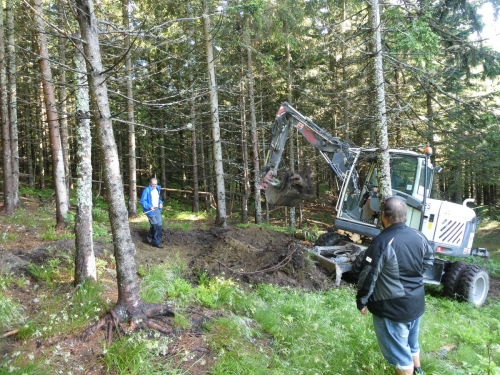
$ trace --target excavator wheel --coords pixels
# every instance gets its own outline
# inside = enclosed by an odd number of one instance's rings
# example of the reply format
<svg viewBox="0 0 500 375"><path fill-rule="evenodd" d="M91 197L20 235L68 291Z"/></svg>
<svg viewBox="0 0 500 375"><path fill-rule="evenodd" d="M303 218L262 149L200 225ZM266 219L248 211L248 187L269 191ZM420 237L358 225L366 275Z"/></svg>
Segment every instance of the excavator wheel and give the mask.
<svg viewBox="0 0 500 375"><path fill-rule="evenodd" d="M483 267L475 265L468 265L461 276L457 288L457 294L460 300L468 302L478 307L483 305L487 297L489 286L489 276L487 272Z"/></svg>
<svg viewBox="0 0 500 375"><path fill-rule="evenodd" d="M317 246L334 246L341 242L343 240L348 240L348 238L347 237L334 232L328 232L319 236L319 238L315 241L314 245Z"/></svg>
<svg viewBox="0 0 500 375"><path fill-rule="evenodd" d="M447 270L442 278L443 290L444 295L451 298L455 298L457 292L457 288L459 284L461 276L466 269L468 265L466 262L457 261L450 264Z"/></svg>

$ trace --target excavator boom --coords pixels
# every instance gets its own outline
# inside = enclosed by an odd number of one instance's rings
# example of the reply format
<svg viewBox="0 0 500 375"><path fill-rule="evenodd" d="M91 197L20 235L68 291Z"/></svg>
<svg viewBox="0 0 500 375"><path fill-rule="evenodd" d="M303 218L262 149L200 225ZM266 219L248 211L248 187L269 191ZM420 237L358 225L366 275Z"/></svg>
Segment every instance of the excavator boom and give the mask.
<svg viewBox="0 0 500 375"><path fill-rule="evenodd" d="M311 173L307 170L299 174L291 170L278 178L278 169L290 130L293 127L315 148L324 159L338 178L343 181L352 159L349 150L352 146L348 142L343 142L338 138L332 136L309 118L304 116L285 101L279 109L272 127L272 138L266 163L263 169L264 173L260 188L265 189L267 201L272 204L293 207L297 206L312 195Z"/></svg>

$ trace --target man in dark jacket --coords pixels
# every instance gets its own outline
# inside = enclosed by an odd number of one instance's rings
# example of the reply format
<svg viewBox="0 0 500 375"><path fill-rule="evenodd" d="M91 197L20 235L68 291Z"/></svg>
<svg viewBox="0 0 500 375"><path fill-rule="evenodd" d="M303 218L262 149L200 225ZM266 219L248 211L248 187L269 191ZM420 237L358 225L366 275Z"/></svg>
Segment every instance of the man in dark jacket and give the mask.
<svg viewBox="0 0 500 375"><path fill-rule="evenodd" d="M408 374L421 373L418 338L420 321L425 309L425 301L423 275L426 269L432 267L434 257L433 250L422 233L405 225L407 208L404 201L396 197L391 197L385 201L381 208L382 222L385 228L380 235L374 238L363 257L359 273L358 288L356 299L357 307L364 316L369 310L373 315L374 328L380 348L385 358L395 369L396 374Z"/></svg>
<svg viewBox="0 0 500 375"><path fill-rule="evenodd" d="M161 186L157 185L157 178L152 178L148 187L143 190L140 202L143 207L143 211L146 215L150 223L150 229L147 237L147 241L157 248L164 248L161 244L162 232L162 214L161 214L163 203L160 198L161 194Z"/></svg>

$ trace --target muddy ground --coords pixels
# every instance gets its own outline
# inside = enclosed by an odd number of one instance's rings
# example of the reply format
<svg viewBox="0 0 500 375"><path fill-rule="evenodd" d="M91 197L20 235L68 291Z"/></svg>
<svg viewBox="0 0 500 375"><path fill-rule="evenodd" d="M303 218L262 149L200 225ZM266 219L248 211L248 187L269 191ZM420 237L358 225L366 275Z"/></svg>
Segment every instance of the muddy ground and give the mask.
<svg viewBox="0 0 500 375"><path fill-rule="evenodd" d="M144 241L145 232L133 231L133 238L137 248L136 262L145 266L149 266L174 259L179 258L190 267L193 273L206 272L209 276L222 275L248 283L267 283L276 285L297 287L306 290L317 290L323 288L333 287L332 279L321 270L314 266L307 258L307 252L304 247L304 243L286 234L252 226L247 228L230 227L226 229L212 229L187 232L164 230L164 249L159 249L151 246Z"/></svg>
<svg viewBox="0 0 500 375"><path fill-rule="evenodd" d="M132 237L137 249L136 264L145 268L167 262L182 260L191 272L194 281L201 271L211 276L223 275L240 281L243 285L265 283L314 291L335 287L333 278L311 262L304 247L308 244L289 235L254 226L243 228L231 226L227 229L202 229L185 232L164 228L163 250L153 247L145 241L146 232L136 224L131 224ZM101 358L106 332L102 330L86 341L81 339L81 332L25 343L18 341L15 334L0 340L0 355L5 359L16 351L31 353L34 358L45 358L56 350L63 354L51 363L52 368L71 374L101 375L106 373ZM170 317L159 321L171 330L172 343L165 355L167 360L173 360L187 374L204 374L210 369L214 356L204 338L203 324L215 316L219 316L224 313L194 307L185 312L191 321L191 327L183 330L176 328ZM49 258L64 253L71 254L74 250L74 239L47 244L36 239L35 233L26 232L14 243L5 243L0 249L0 270L23 274L28 278L33 278L25 271L28 262L40 264ZM38 313L38 299L40 290L35 291L32 286L36 280L27 286L13 285L7 294L25 306L25 315L32 316ZM99 258L112 253L112 244L96 240L95 253ZM112 301L116 301L116 287L113 283L114 270L108 270L109 277L106 295ZM498 280L491 279L490 296L500 298L500 285ZM190 353L187 360L181 353Z"/></svg>

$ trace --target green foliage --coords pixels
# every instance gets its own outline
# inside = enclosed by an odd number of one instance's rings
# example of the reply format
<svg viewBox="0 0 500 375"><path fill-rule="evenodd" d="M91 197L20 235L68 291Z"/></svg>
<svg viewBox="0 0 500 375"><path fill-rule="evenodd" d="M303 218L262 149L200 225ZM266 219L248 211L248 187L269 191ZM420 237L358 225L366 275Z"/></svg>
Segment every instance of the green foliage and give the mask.
<svg viewBox="0 0 500 375"><path fill-rule="evenodd" d="M22 339L45 337L49 337L53 335L74 331L76 329L87 326L92 322L98 320L100 315L108 308L102 298L102 285L88 279L73 292L68 291L64 293L60 290L49 295L44 294L40 294L35 302L39 305L40 313L25 324L20 330L18 337Z"/></svg>
<svg viewBox="0 0 500 375"><path fill-rule="evenodd" d="M6 331L13 328L17 325L23 321L22 311L23 311L22 307L11 299L7 297L0 293L0 331Z"/></svg>
<svg viewBox="0 0 500 375"><path fill-rule="evenodd" d="M106 207L93 207L92 212L92 218L94 222L103 223L109 223L109 217L108 208Z"/></svg>
<svg viewBox="0 0 500 375"><path fill-rule="evenodd" d="M207 326L212 350L216 351L224 359L217 362L212 372L215 374L250 374L269 373L267 370L270 363L270 359L267 352L262 346L258 345L261 334L253 320L245 317L230 315L232 316L217 319L213 321Z"/></svg>
<svg viewBox="0 0 500 375"><path fill-rule="evenodd" d="M244 297L244 293L236 283L232 280L217 276L216 278L206 279L204 283L199 285L196 291L196 298L203 305L212 308L212 309L225 307L234 308L241 308Z"/></svg>
<svg viewBox="0 0 500 375"><path fill-rule="evenodd" d="M141 297L144 301L152 303L159 303L164 301L167 297L175 299L180 306L193 298L194 292L191 287L190 284L181 277L184 271L184 266L178 264L170 265L163 265L155 266L146 271L145 270L145 275L141 283Z"/></svg>
<svg viewBox="0 0 500 375"><path fill-rule="evenodd" d="M109 373L113 373L119 375L127 375L131 374L140 375L160 375L169 372L168 361L162 363L156 359L158 356L165 357L168 352L168 348L171 338L164 336L156 335L153 339L149 337L147 332L140 332L133 334L113 343L106 351L104 362Z"/></svg>
<svg viewBox="0 0 500 375"><path fill-rule="evenodd" d="M61 263L61 259L55 258L53 259L49 259L46 264L38 265L32 263L28 264L27 268L29 273L34 276L37 280L43 282L50 287L54 286L55 281L59 279L60 274L59 269L59 264Z"/></svg>
<svg viewBox="0 0 500 375"><path fill-rule="evenodd" d="M191 231L195 229L194 226L193 222L189 221L169 221L167 224L167 225L170 229L174 230Z"/></svg>
<svg viewBox="0 0 500 375"><path fill-rule="evenodd" d="M395 52L399 52L409 55L418 62L425 62L429 64L433 63L435 56L440 50L440 40L438 35L434 33L430 25L433 16L429 13L418 15L409 16L399 7L389 7L384 13L384 17L387 21L387 26L395 31L389 34L393 39L390 49Z"/></svg>
<svg viewBox="0 0 500 375"><path fill-rule="evenodd" d="M111 243L112 239L109 226L103 223L95 222L92 223L93 238L105 238L107 241L107 243Z"/></svg>
<svg viewBox="0 0 500 375"><path fill-rule="evenodd" d="M45 230L40 236L43 241L50 242L59 240L74 239L75 237L74 233L73 232L65 231L57 231L56 232L55 227L50 227L46 229Z"/></svg>
<svg viewBox="0 0 500 375"><path fill-rule="evenodd" d="M262 373L265 367L265 373L299 373L305 370L309 373L330 373L355 374L362 373L383 374L392 371L381 355L372 327L371 319L363 316L357 311L354 302L354 291L348 288L336 289L325 292L309 293L263 285L245 296L251 303L248 312L252 320L230 317L212 322L209 327L212 348L218 352L219 358L214 373ZM496 318L500 308L498 303L492 303L480 309L440 297L428 296L428 306L421 328L422 361L426 373L445 375L460 374L472 369L481 373L494 374L500 355L495 349L499 344L499 324ZM269 334L274 344L269 346L257 340ZM448 353L443 347L453 348Z"/></svg>
<svg viewBox="0 0 500 375"><path fill-rule="evenodd" d="M178 327L182 329L187 329L189 328L191 324L188 317L181 312L180 310L176 310L174 318L174 324Z"/></svg>
<svg viewBox="0 0 500 375"><path fill-rule="evenodd" d="M0 375L51 375L52 373L44 364L39 361L35 361L31 360L26 362L24 358L16 357L13 359L9 359L0 364Z"/></svg>

